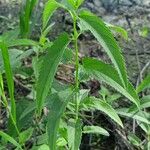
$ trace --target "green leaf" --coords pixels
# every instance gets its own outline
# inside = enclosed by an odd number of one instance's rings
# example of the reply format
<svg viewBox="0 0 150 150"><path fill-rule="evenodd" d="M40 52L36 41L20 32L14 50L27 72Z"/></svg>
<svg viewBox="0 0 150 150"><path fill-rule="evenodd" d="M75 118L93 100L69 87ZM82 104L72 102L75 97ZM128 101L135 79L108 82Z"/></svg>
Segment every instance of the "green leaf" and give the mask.
<svg viewBox="0 0 150 150"><path fill-rule="evenodd" d="M111 25L113 24L106 23L106 24L110 29L110 30L114 31L118 33L126 40L128 40L128 34L126 30L119 26Z"/></svg>
<svg viewBox="0 0 150 150"><path fill-rule="evenodd" d="M40 150L50 150L48 146L49 145L44 144L42 145L37 149Z"/></svg>
<svg viewBox="0 0 150 150"><path fill-rule="evenodd" d="M72 119L69 120L70 124L71 125L69 125L67 130L68 134L68 144L70 149L73 150L78 150L81 142L82 134L82 124L80 120L79 119L76 121Z"/></svg>
<svg viewBox="0 0 150 150"><path fill-rule="evenodd" d="M33 23L31 21L31 17L33 13L33 10L36 5L38 1L39 0L26 0L25 3L23 3L22 9L20 15L20 33L22 37L28 37L28 36L30 32L31 26Z"/></svg>
<svg viewBox="0 0 150 150"><path fill-rule="evenodd" d="M0 131L0 136L2 137L7 141L11 143L18 148L22 150L24 150L20 147L22 146L18 143L16 142L18 141L16 141L10 136L2 131Z"/></svg>
<svg viewBox="0 0 150 150"><path fill-rule="evenodd" d="M144 37L144 38L148 37L150 29L149 27L144 27L142 28L138 31L140 36Z"/></svg>
<svg viewBox="0 0 150 150"><path fill-rule="evenodd" d="M122 121L121 120L117 114L117 113L112 107L112 106L105 102L101 100L97 99L93 97L90 97L91 100L93 104L92 105L94 108L103 112L107 115L118 124L122 127L123 127Z"/></svg>
<svg viewBox="0 0 150 150"><path fill-rule="evenodd" d="M53 100L51 100L50 111L49 110L48 121L47 127L48 141L50 150L56 150L57 133L58 132L60 120L64 112L69 100L70 100L73 94L72 90L70 89L66 89L66 90L55 94L53 97Z"/></svg>
<svg viewBox="0 0 150 150"><path fill-rule="evenodd" d="M150 88L150 74L148 74L145 79L141 82L137 89L137 91L138 93L146 89L146 88Z"/></svg>
<svg viewBox="0 0 150 150"><path fill-rule="evenodd" d="M76 5L74 0L61 0L60 7L61 7L67 10L67 11L71 11L71 12L75 11L76 7L75 5Z"/></svg>
<svg viewBox="0 0 150 150"><path fill-rule="evenodd" d="M22 120L24 118L36 109L36 105L35 102L30 103L32 104L29 103L27 107L23 110L19 118L19 120Z"/></svg>
<svg viewBox="0 0 150 150"><path fill-rule="evenodd" d="M124 88L117 72L110 64L106 64L99 60L90 58L84 58L83 61L83 66L85 69L90 75L98 80L103 81L110 85L111 86L126 97L131 101L137 105L139 108L140 104L139 99L136 92L131 84L132 83L128 83L128 89L126 89Z"/></svg>
<svg viewBox="0 0 150 150"><path fill-rule="evenodd" d="M107 28L103 21L99 18L93 14L87 11L81 11L79 15L80 19L80 20L84 26L85 27L89 30L90 30L92 34L96 37L99 43L103 46L115 67L124 86L125 87L127 88L128 86L128 82L126 70L125 63L122 55L121 50L113 36L109 29L110 28Z"/></svg>
<svg viewBox="0 0 150 150"><path fill-rule="evenodd" d="M48 1L45 5L43 13L43 17L42 15L43 19L43 29L45 29L50 18L54 12L59 6L59 4L54 0L48 0Z"/></svg>
<svg viewBox="0 0 150 150"><path fill-rule="evenodd" d="M38 113L41 114L41 111L46 97L51 87L54 77L56 71L59 63L60 62L66 46L68 45L69 41L69 39L68 34L64 33L65 34L62 34L57 38L53 44L48 50L48 52L44 58L42 63L40 72L38 81L37 82L37 93L36 97L37 101L37 105Z"/></svg>
<svg viewBox="0 0 150 150"><path fill-rule="evenodd" d="M77 0L77 9L81 4L82 6L82 3L86 0Z"/></svg>
<svg viewBox="0 0 150 150"><path fill-rule="evenodd" d="M4 32L4 34L2 34L2 38L3 40L9 42L7 41L11 42L13 40L18 38L19 34L19 29L18 28L8 31Z"/></svg>
<svg viewBox="0 0 150 150"><path fill-rule="evenodd" d="M11 104L11 112L14 120L16 123L16 107L14 95L14 85L13 76L10 63L9 55L7 46L4 42L0 42L0 48L2 52L3 61L4 63L5 73L7 81L8 88Z"/></svg>
<svg viewBox="0 0 150 150"><path fill-rule="evenodd" d="M143 142L134 134L130 133L128 136L129 141L134 145L137 146L141 146L139 145Z"/></svg>
<svg viewBox="0 0 150 150"><path fill-rule="evenodd" d="M10 60L10 64L13 72L16 68L17 68L21 66L21 60L20 55L23 54L23 51L16 49L11 49L9 50L8 51ZM4 65L2 56L2 52L0 49L0 71L3 72L4 72Z"/></svg>
<svg viewBox="0 0 150 150"><path fill-rule="evenodd" d="M146 134L150 134L150 125L139 121L137 121L138 124L141 128Z"/></svg>
<svg viewBox="0 0 150 150"><path fill-rule="evenodd" d="M117 113L122 116L129 118L132 118L144 123L149 124L150 124L150 122L147 118L148 114L147 113L142 111L138 112L134 111L133 112L129 112L129 108L119 108L121 109L117 109Z"/></svg>
<svg viewBox="0 0 150 150"><path fill-rule="evenodd" d="M45 46L45 43L47 39L46 37L47 35L50 31L54 25L56 23L54 23L50 24L47 28L46 26L45 30L43 30L41 35L40 38L39 43L43 46Z"/></svg>
<svg viewBox="0 0 150 150"><path fill-rule="evenodd" d="M57 142L57 146L60 147L66 146L67 145L67 141L63 138L58 138Z"/></svg>
<svg viewBox="0 0 150 150"><path fill-rule="evenodd" d="M9 42L6 41L6 43L8 47L21 46L38 46L38 43L32 40L28 39L16 39L14 40L13 40Z"/></svg>
<svg viewBox="0 0 150 150"><path fill-rule="evenodd" d="M0 73L0 97L1 97L3 89L3 78L1 72Z"/></svg>
<svg viewBox="0 0 150 150"><path fill-rule="evenodd" d="M32 135L33 131L33 128L30 127L30 128L20 133L19 143L23 144L27 141L29 140Z"/></svg>
<svg viewBox="0 0 150 150"><path fill-rule="evenodd" d="M150 95L149 95L142 97L140 100L140 106L141 110L147 108L149 108L150 106ZM138 108L134 105L129 108L129 112L134 111L136 111L134 112L138 111Z"/></svg>
<svg viewBox="0 0 150 150"><path fill-rule="evenodd" d="M105 136L109 136L109 134L105 129L98 126L84 126L83 131L83 133L92 134L100 134Z"/></svg>

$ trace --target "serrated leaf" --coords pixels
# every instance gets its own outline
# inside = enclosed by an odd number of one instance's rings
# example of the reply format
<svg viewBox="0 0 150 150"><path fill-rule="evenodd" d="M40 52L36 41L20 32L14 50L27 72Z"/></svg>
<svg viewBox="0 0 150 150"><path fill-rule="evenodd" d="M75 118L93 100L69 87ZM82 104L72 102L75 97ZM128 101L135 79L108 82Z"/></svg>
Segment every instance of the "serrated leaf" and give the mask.
<svg viewBox="0 0 150 150"><path fill-rule="evenodd" d="M81 23L82 24L89 30L90 30L92 34L96 37L99 43L103 46L105 50L115 67L124 86L125 87L127 88L128 86L128 82L126 70L125 63L122 55L121 50L113 36L109 29L106 26L102 20L95 15L87 11L81 11L79 15Z"/></svg>
<svg viewBox="0 0 150 150"><path fill-rule="evenodd" d="M18 148L22 150L23 150L21 147L21 146L17 141L7 134L2 131L0 131L0 136L2 137L7 141L11 143Z"/></svg>
<svg viewBox="0 0 150 150"><path fill-rule="evenodd" d="M117 72L110 64L106 64L99 60L90 58L84 58L83 61L83 66L85 69L89 74L90 75L98 80L103 81L110 85L111 86L134 103L139 107L140 105L139 99L136 92L131 84L132 83L128 83L128 89L126 89L124 88Z"/></svg>
<svg viewBox="0 0 150 150"><path fill-rule="evenodd" d="M100 134L105 136L109 136L109 134L105 129L98 126L84 126L83 131L83 133L92 134Z"/></svg>
<svg viewBox="0 0 150 150"><path fill-rule="evenodd" d="M55 40L53 44L48 50L48 52L44 58L42 63L40 72L38 81L37 82L37 93L36 97L37 101L37 109L39 114L41 114L41 111L46 97L51 87L54 77L55 74L59 63L60 62L66 46L68 45L69 41L69 39L68 34L64 33L63 33Z"/></svg>
<svg viewBox="0 0 150 150"><path fill-rule="evenodd" d="M140 84L137 89L137 91L138 93L146 89L146 88L150 88L150 74L148 74L145 78Z"/></svg>
<svg viewBox="0 0 150 150"><path fill-rule="evenodd" d="M133 112L129 112L129 108L119 108L121 109L117 109L117 113L122 116L129 118L132 118L144 123L149 124L150 124L150 122L146 117L149 115L147 113L142 111L138 112L134 111Z"/></svg>
<svg viewBox="0 0 150 150"><path fill-rule="evenodd" d="M92 105L94 108L103 112L107 115L118 124L122 127L123 127L123 124L117 113L113 108L112 106L107 103L101 100L97 99L93 97L90 97L91 100L93 104Z"/></svg>
<svg viewBox="0 0 150 150"><path fill-rule="evenodd" d="M72 119L69 120L70 124L71 125L69 125L67 130L68 134L68 143L70 150L78 150L81 142L82 134L82 124L80 120L79 119L76 121Z"/></svg>
<svg viewBox="0 0 150 150"><path fill-rule="evenodd" d="M48 1L45 5L42 18L43 18L43 29L45 29L45 26L46 28L48 22L50 18L54 12L59 6L57 2L54 0L48 0Z"/></svg>
<svg viewBox="0 0 150 150"><path fill-rule="evenodd" d="M50 107L50 111L48 117L47 131L48 137L48 141L50 149L51 150L56 150L57 133L59 126L60 119L64 112L69 100L71 99L73 93L71 89L66 89L65 91L58 93L53 96L53 99Z"/></svg>

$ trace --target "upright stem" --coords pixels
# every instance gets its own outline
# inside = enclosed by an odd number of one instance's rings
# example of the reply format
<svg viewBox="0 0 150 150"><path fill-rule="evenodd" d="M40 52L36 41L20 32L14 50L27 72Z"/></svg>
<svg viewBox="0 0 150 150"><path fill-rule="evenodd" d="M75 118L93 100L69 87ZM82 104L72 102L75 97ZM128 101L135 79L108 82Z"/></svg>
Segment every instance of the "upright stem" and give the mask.
<svg viewBox="0 0 150 150"><path fill-rule="evenodd" d="M73 14L73 23L74 37L74 41L75 55L75 68L76 72L75 77L75 84L76 92L75 96L76 106L76 121L78 118L78 96L79 82L79 65L78 50L78 42L77 44L78 40L77 23L77 19L75 14Z"/></svg>

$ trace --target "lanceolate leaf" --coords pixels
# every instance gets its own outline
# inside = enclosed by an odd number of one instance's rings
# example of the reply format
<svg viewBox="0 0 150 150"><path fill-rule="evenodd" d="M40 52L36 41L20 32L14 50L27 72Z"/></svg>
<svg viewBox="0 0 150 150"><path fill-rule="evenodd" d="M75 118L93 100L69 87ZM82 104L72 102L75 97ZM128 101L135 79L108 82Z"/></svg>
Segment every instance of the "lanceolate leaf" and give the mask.
<svg viewBox="0 0 150 150"><path fill-rule="evenodd" d="M2 137L7 141L11 143L18 148L22 150L23 150L20 145L20 144L15 141L12 137L2 131L0 131L0 136Z"/></svg>
<svg viewBox="0 0 150 150"><path fill-rule="evenodd" d="M147 76L140 84L137 89L137 91L138 93L142 91L147 88L150 88L150 74L148 75Z"/></svg>
<svg viewBox="0 0 150 150"><path fill-rule="evenodd" d="M94 108L103 112L107 115L113 120L117 123L122 127L123 127L122 121L121 120L114 109L107 103L101 100L99 100L93 97L90 97L90 99L92 99L93 104L92 104Z"/></svg>
<svg viewBox="0 0 150 150"><path fill-rule="evenodd" d="M119 92L129 99L131 101L137 105L138 106L140 106L139 101L139 99L136 93L136 92L133 87L129 82L128 85L128 89L126 89L124 88L117 72L111 65L103 63L102 61L90 58L87 58L83 59L83 65L84 67L87 72L98 80L104 81L105 82L114 88Z"/></svg>
<svg viewBox="0 0 150 150"><path fill-rule="evenodd" d="M78 150L81 142L82 132L82 125L81 120L77 119L79 120L76 121L72 119L69 120L70 124L67 130L68 132L68 143L70 150Z"/></svg>
<svg viewBox="0 0 150 150"><path fill-rule="evenodd" d="M104 129L98 126L84 126L83 131L83 133L92 134L99 134L107 136L109 136L109 133Z"/></svg>
<svg viewBox="0 0 150 150"><path fill-rule="evenodd" d="M128 84L126 69L123 57L121 53L121 50L113 36L109 29L106 26L102 20L93 14L87 11L81 11L79 15L80 19L82 23L81 24L89 30L90 30L92 34L96 37L100 44L103 46L111 60L115 67L124 86L125 87L127 88Z"/></svg>
<svg viewBox="0 0 150 150"><path fill-rule="evenodd" d="M48 0L48 1L45 5L43 13L43 29L45 29L45 26L46 28L48 22L50 18L54 12L59 6L57 2L54 0Z"/></svg>
<svg viewBox="0 0 150 150"><path fill-rule="evenodd" d="M10 98L11 102L11 111L14 121L16 121L16 106L14 96L14 85L13 76L10 64L8 49L5 43L4 42L0 42L0 48L2 52L2 54L4 65L5 71L7 82L9 93Z"/></svg>
<svg viewBox="0 0 150 150"><path fill-rule="evenodd" d="M60 119L64 112L68 102L71 98L73 93L71 89L68 89L64 91L56 94L53 97L53 99L50 107L50 111L48 117L47 133L48 135L48 141L50 149L51 150L56 150L57 133L59 126Z"/></svg>
<svg viewBox="0 0 150 150"><path fill-rule="evenodd" d="M6 40L6 43L8 47L21 46L37 46L38 44L38 43L32 40L28 39L17 39L7 42Z"/></svg>
<svg viewBox="0 0 150 150"><path fill-rule="evenodd" d="M129 112L129 109L127 108L120 108L122 109L118 109L117 112L118 114L125 117L132 118L144 123L149 124L150 124L150 122L147 118L147 115L149 119L149 114L143 111L138 112L134 111L133 112Z"/></svg>
<svg viewBox="0 0 150 150"><path fill-rule="evenodd" d="M54 77L56 71L59 63L60 62L66 46L67 46L69 42L69 38L67 34L66 33L62 33L54 42L53 44L49 49L48 47L48 52L44 58L42 63L40 72L38 81L37 82L37 93L36 97L37 101L37 105L38 113L40 114L46 97L51 87Z"/></svg>

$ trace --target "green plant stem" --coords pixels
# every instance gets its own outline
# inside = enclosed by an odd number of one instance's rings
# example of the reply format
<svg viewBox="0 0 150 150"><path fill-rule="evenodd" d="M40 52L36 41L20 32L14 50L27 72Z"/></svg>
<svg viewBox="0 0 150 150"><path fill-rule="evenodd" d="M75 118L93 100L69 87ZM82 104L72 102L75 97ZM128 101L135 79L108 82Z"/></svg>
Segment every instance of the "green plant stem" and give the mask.
<svg viewBox="0 0 150 150"><path fill-rule="evenodd" d="M75 71L76 69L75 78L75 86L76 92L75 96L76 106L76 121L78 118L78 110L79 112L78 103L78 96L79 82L79 64L78 49L78 39L77 24L77 19L75 14L73 14L73 23L74 37L74 41L75 55Z"/></svg>

